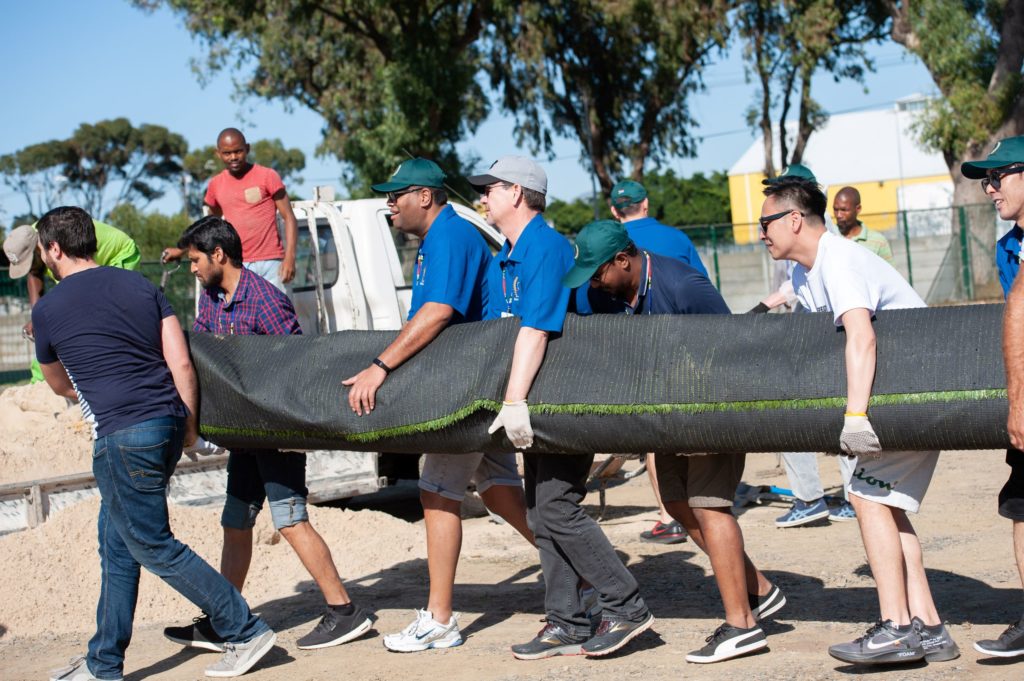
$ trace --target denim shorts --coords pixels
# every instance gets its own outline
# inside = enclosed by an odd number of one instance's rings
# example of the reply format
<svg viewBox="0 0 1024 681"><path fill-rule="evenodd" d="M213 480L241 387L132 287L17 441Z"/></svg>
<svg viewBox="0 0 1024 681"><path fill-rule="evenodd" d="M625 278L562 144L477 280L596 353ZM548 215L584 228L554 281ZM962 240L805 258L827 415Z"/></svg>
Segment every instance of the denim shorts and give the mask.
<svg viewBox="0 0 1024 681"><path fill-rule="evenodd" d="M308 520L306 505L308 490L305 485L306 455L298 453L283 453L276 450L254 450L238 449L230 453L228 464L227 496L221 522L223 527L235 529L247 529L253 527L265 500L269 500L272 518L275 528L279 530Z"/></svg>
<svg viewBox="0 0 1024 681"><path fill-rule="evenodd" d="M522 482L516 466L516 457L514 453L496 454L471 453L467 454L424 454L423 470L420 476L419 488L455 501L462 501L470 482L474 483L478 492L483 493L493 485L521 486Z"/></svg>

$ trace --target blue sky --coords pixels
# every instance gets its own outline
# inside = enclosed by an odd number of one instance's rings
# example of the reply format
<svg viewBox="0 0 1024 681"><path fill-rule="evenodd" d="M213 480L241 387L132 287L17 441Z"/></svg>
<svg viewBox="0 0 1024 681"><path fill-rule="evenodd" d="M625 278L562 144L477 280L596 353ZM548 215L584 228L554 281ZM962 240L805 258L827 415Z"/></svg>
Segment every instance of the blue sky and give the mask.
<svg viewBox="0 0 1024 681"><path fill-rule="evenodd" d="M289 111L285 103L235 99L230 74L222 74L203 88L191 70L190 59L204 56L202 46L190 37L179 18L165 10L145 14L124 0L37 0L6 3L4 21L0 23L0 63L7 64L5 76L6 105L0 109L0 155L39 141L67 137L80 124L126 115L133 123L161 124L185 136L193 148L211 143L219 130L230 125L241 126L249 138L278 137L288 146L302 149L308 158L302 184L289 189L301 195L310 195L315 184L333 184L340 190L340 165L335 159L314 157L322 126L318 115L298 106ZM736 47L705 71L707 90L691 99L691 110L700 127L694 133L701 138L696 159L672 159L663 166L683 175L727 169L755 139L745 124L744 114L755 92L745 81L740 51ZM867 76L865 86L847 81L836 84L828 74L819 75L814 84L814 95L830 113L885 105L914 92L934 93L934 85L920 62L891 41L870 49L880 68ZM554 160L546 161L551 196L568 199L591 192L589 171L580 161L580 146L574 139L558 140ZM516 148L511 138L512 118L497 110L463 146L479 155L486 165L502 154L527 152ZM0 185L0 224L24 210L24 201L4 185ZM177 211L179 201L174 193L152 206L165 211Z"/></svg>

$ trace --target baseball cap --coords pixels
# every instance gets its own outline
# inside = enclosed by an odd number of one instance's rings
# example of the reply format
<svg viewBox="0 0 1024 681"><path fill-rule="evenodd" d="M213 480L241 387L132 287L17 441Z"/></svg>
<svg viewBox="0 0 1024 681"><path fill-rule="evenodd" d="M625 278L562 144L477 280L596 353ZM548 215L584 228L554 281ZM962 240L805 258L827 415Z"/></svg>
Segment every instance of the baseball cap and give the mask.
<svg viewBox="0 0 1024 681"><path fill-rule="evenodd" d="M622 180L614 185L611 192L611 202L614 207L620 208L639 203L649 196L642 184L632 180Z"/></svg>
<svg viewBox="0 0 1024 681"><path fill-rule="evenodd" d="M395 191L412 186L443 188L446 176L442 169L433 161L423 158L414 158L405 161L399 165L387 182L372 185L373 190L380 193Z"/></svg>
<svg viewBox="0 0 1024 681"><path fill-rule="evenodd" d="M807 166L797 163L788 166L781 174L774 178L767 178L761 181L764 185L773 184L785 178L800 178L809 180L813 182L817 182L816 178L811 170Z"/></svg>
<svg viewBox="0 0 1024 681"><path fill-rule="evenodd" d="M988 170L1002 167L1016 163L1024 163L1024 136L1017 136L1004 139L998 142L984 161L971 161L962 163L961 171L964 176L970 179L981 179L985 178Z"/></svg>
<svg viewBox="0 0 1024 681"><path fill-rule="evenodd" d="M3 247L5 254L10 262L9 276L13 279L24 277L28 273L32 266L34 254L38 241L37 231L30 225L22 225L13 229L4 242Z"/></svg>
<svg viewBox="0 0 1024 681"><path fill-rule="evenodd" d="M631 240L624 226L617 221L605 219L589 223L580 231L575 240L574 251L574 264L562 280L563 285L570 288L576 288L588 282L602 265L612 259L615 254L627 248Z"/></svg>
<svg viewBox="0 0 1024 681"><path fill-rule="evenodd" d="M504 156L493 162L487 173L466 177L467 181L479 192L483 194L483 189L490 184L501 181L519 185L546 195L547 185L546 173L540 165L531 159L520 156Z"/></svg>

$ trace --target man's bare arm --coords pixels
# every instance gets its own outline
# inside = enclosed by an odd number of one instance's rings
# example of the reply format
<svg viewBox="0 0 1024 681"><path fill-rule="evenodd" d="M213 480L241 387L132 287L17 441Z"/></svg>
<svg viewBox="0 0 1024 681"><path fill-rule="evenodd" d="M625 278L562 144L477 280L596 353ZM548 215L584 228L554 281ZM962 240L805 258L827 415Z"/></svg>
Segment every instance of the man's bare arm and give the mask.
<svg viewBox="0 0 1024 681"><path fill-rule="evenodd" d="M176 388L189 413L187 417L184 442L186 446L193 444L198 436L198 383L185 338L177 318L173 315L163 318L161 326L163 357L170 371Z"/></svg>
<svg viewBox="0 0 1024 681"><path fill-rule="evenodd" d="M1024 282L1024 276L1017 276L1007 298L1004 314L1002 339L1004 364L1006 373L1009 408L1007 427L1012 446L1018 449L1024 448Z"/></svg>
<svg viewBox="0 0 1024 681"><path fill-rule="evenodd" d="M285 252L280 271L282 283L288 283L294 278L298 232L298 225L286 191L282 188L273 198L277 209L284 221L285 241Z"/></svg>
<svg viewBox="0 0 1024 681"><path fill-rule="evenodd" d="M52 363L40 364L40 368L48 386L52 389L55 394L71 399L77 400L78 396L68 375L65 368L61 362L57 361Z"/></svg>
<svg viewBox="0 0 1024 681"><path fill-rule="evenodd" d="M866 413L873 385L876 363L876 337L871 321L871 314L867 309L857 308L844 313L841 320L846 333L845 353L848 397L846 411L850 413Z"/></svg>
<svg viewBox="0 0 1024 681"><path fill-rule="evenodd" d="M395 369L432 342L449 323L454 314L452 306L441 303L428 302L423 304L411 320L405 325L396 339L377 357L390 368ZM387 377L385 370L373 363L358 374L343 381L343 385L350 386L349 399L350 408L358 415L374 410L376 392Z"/></svg>
<svg viewBox="0 0 1024 681"><path fill-rule="evenodd" d="M525 400L541 366L545 355L549 336L548 332L530 327L522 326L515 341L513 360L505 396L505 402L514 402Z"/></svg>

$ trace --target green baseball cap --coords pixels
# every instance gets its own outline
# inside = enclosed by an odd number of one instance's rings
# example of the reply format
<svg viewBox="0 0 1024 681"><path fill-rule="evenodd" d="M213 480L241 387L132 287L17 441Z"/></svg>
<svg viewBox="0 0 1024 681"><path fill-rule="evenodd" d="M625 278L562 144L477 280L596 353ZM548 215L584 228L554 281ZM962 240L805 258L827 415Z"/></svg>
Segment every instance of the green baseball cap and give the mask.
<svg viewBox="0 0 1024 681"><path fill-rule="evenodd" d="M617 221L605 219L589 223L580 231L575 240L574 251L574 265L565 276L562 282L565 287L576 288L587 283L601 266L613 258L615 254L626 249L632 242L624 226Z"/></svg>
<svg viewBox="0 0 1024 681"><path fill-rule="evenodd" d="M802 178L816 183L817 181L812 171L807 166L797 163L795 163L788 166L781 174L774 178L767 178L761 181L764 185L773 184L781 180L788 178Z"/></svg>
<svg viewBox="0 0 1024 681"><path fill-rule="evenodd" d="M614 207L621 208L639 203L649 196L642 184L632 180L622 180L613 186L610 197L611 202Z"/></svg>
<svg viewBox="0 0 1024 681"><path fill-rule="evenodd" d="M984 161L971 161L962 163L961 171L964 176L970 179L982 179L986 177L988 170L1002 167L1017 163L1024 163L1024 136L1017 136L1004 139L998 142Z"/></svg>
<svg viewBox="0 0 1024 681"><path fill-rule="evenodd" d="M403 162L395 171L387 182L372 185L373 190L380 193L392 192L412 186L443 188L446 176L440 167L432 161L424 158L414 158Z"/></svg>

